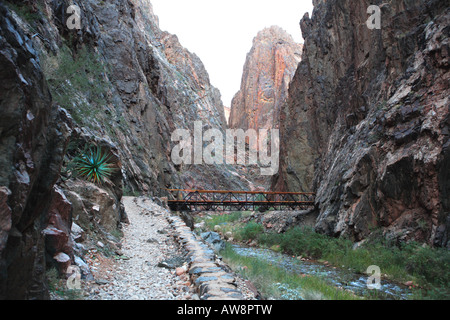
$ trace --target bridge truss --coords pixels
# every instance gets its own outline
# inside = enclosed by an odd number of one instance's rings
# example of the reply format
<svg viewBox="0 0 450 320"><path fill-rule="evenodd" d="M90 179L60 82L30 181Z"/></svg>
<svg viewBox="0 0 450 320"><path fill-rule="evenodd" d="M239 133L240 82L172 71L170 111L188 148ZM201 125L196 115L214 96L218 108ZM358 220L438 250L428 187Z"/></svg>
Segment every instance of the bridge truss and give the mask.
<svg viewBox="0 0 450 320"><path fill-rule="evenodd" d="M171 210L179 211L250 211L289 210L305 210L314 208L315 198L315 193L276 192L242 191L195 190L166 189L169 194L168 204Z"/></svg>

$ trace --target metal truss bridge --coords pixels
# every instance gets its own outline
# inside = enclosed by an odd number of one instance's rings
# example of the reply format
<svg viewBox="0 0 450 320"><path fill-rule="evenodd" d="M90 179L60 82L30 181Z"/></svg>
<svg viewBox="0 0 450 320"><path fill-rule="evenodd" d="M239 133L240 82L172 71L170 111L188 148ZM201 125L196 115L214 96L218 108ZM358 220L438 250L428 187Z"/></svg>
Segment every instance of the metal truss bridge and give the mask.
<svg viewBox="0 0 450 320"><path fill-rule="evenodd" d="M193 212L206 211L260 211L262 212L272 210L305 210L314 208L315 200L315 193L276 192L240 191L195 190L165 189L169 192L168 203L171 210L176 211L189 211Z"/></svg>

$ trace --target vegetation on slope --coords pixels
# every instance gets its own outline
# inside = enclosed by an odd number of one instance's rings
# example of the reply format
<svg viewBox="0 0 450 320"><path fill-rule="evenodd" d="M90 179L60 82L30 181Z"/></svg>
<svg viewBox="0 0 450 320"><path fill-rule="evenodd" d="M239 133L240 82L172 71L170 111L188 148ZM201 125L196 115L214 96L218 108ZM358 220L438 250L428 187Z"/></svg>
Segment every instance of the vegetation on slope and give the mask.
<svg viewBox="0 0 450 320"><path fill-rule="evenodd" d="M349 269L353 272L362 274L366 273L368 266L377 265L382 270L383 278L400 283L407 283L413 291L413 299L450 299L450 253L447 249L433 248L413 242L405 243L398 243L390 241L382 236L381 231L374 231L369 239L357 249L349 239L343 238L333 238L316 232L310 227L299 226L291 228L284 233L267 232L262 225L254 221L243 221L242 217L249 217L249 213L235 212L229 215L215 215L204 219L206 228L213 230L216 225L221 226L220 233L232 232L232 238L236 241L247 244L250 242L257 243L258 246L291 255L304 257L321 262L325 262L338 268ZM265 264L257 259L238 256L229 245L226 250L222 253L229 263L236 266L245 265L243 274L253 279L262 291L272 294L274 289L270 289L266 282L281 282L288 281L295 288L298 284L298 280L287 274L282 277L279 268ZM324 289L326 285L317 280L308 280L310 286L313 281L313 292L321 292L322 297L333 299L350 298L349 296L341 296Z"/></svg>

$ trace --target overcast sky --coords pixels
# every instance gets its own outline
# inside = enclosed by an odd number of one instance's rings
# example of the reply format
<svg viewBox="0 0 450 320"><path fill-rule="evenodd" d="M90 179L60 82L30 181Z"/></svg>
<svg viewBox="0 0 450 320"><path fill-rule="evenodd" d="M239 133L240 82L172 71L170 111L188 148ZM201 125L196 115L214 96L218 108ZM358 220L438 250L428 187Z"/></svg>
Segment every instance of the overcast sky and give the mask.
<svg viewBox="0 0 450 320"><path fill-rule="evenodd" d="M161 29L177 35L182 45L190 51L198 55L203 62L210 76L211 83L221 91L224 105L229 107L233 96L239 90L243 67L247 54L251 48L253 39L259 31L272 25L278 25L292 35L295 41L303 43L299 22L306 12L312 13L312 0L151 0L155 14L159 17Z"/></svg>

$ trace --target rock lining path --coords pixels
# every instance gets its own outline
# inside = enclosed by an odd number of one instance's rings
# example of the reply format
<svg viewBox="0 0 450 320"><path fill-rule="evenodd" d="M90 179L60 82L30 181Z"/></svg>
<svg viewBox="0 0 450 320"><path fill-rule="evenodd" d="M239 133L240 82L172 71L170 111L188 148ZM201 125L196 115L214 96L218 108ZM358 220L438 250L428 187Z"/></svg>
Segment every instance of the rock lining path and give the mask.
<svg viewBox="0 0 450 320"><path fill-rule="evenodd" d="M214 260L216 256L193 234L188 236L189 231L181 220L166 209L147 198L124 197L123 201L130 223L123 228L124 234L121 251L121 260L107 259L101 259L94 270L95 282L88 290L88 300L184 300L213 299L254 299L254 293L248 289L243 279L233 277L234 275L224 272ZM210 269L206 275L213 281L209 282L205 277L201 278L201 270L195 268L195 262L203 262L210 267L216 268ZM192 248L201 250L193 253Z"/></svg>

